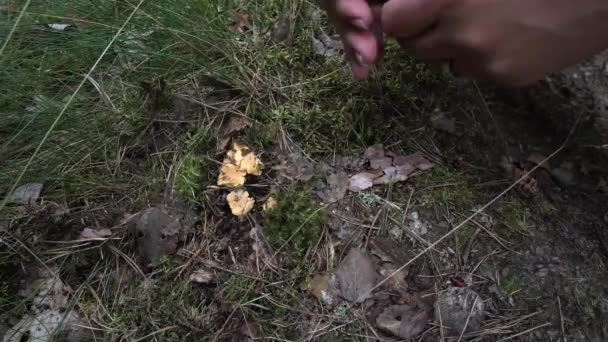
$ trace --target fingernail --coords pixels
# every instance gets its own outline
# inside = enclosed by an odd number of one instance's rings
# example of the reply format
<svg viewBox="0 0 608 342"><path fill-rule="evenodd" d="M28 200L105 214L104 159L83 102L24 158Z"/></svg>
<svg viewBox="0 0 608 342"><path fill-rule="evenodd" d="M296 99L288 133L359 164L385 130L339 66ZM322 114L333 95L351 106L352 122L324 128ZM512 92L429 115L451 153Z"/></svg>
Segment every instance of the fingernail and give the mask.
<svg viewBox="0 0 608 342"><path fill-rule="evenodd" d="M369 30L369 26L366 24L364 20L360 19L356 19L352 21L352 25L357 28L361 30Z"/></svg>

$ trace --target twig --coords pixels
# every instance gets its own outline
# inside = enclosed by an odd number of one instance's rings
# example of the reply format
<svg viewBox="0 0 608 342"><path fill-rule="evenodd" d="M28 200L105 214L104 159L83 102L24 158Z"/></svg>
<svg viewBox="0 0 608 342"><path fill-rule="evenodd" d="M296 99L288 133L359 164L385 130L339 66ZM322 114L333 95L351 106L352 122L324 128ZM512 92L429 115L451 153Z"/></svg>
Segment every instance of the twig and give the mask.
<svg viewBox="0 0 608 342"><path fill-rule="evenodd" d="M460 334L459 338L457 342L460 342L468 326L472 313L475 308L477 301L479 300L479 296L476 296L470 311L465 322L465 324Z"/></svg>
<svg viewBox="0 0 608 342"><path fill-rule="evenodd" d="M506 341L529 333L534 331L551 325L550 321L532 328L526 330L511 336L498 340L498 342Z"/></svg>
<svg viewBox="0 0 608 342"><path fill-rule="evenodd" d="M563 342L567 342L566 334L565 330L565 326L563 316L562 310L560 297L558 296L557 295L557 299L560 317L560 322L562 333L563 338Z"/></svg>

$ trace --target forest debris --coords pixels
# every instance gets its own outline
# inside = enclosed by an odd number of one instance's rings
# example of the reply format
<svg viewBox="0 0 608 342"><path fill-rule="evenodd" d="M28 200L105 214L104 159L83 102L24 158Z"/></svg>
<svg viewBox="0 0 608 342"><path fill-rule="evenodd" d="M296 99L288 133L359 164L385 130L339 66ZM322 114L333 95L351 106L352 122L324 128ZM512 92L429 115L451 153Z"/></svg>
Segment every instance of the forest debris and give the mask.
<svg viewBox="0 0 608 342"><path fill-rule="evenodd" d="M314 172L314 168L313 164L298 151L296 151L282 158L281 164L273 168L278 170L280 177L291 181L296 180L304 181L308 181L313 178Z"/></svg>
<svg viewBox="0 0 608 342"><path fill-rule="evenodd" d="M343 171L338 171L331 174L326 178L326 182L323 186L318 192L319 197L326 203L334 203L344 198L345 195L349 187L350 181L347 174Z"/></svg>
<svg viewBox="0 0 608 342"><path fill-rule="evenodd" d="M276 44L280 44L284 43L289 40L291 28L292 19L289 15L285 15L275 22L272 27L270 31L270 40Z"/></svg>
<svg viewBox="0 0 608 342"><path fill-rule="evenodd" d="M243 322L239 330L239 333L243 339L243 341L255 341L260 340L263 338L259 331L260 331L259 327L257 322L251 319L247 319L243 321Z"/></svg>
<svg viewBox="0 0 608 342"><path fill-rule="evenodd" d="M10 197L9 202L17 204L29 205L33 204L37 201L39 197L43 187L43 183L28 183L18 187Z"/></svg>
<svg viewBox="0 0 608 342"><path fill-rule="evenodd" d="M335 275L331 273L326 273L324 274L318 274L314 276L308 288L308 293L312 295L325 304L332 305L336 303L337 299L337 295L333 285L335 282Z"/></svg>
<svg viewBox="0 0 608 342"><path fill-rule="evenodd" d="M213 283L215 278L213 273L206 269L200 269L195 271L191 274L189 278L191 282L201 284L207 285Z"/></svg>
<svg viewBox="0 0 608 342"><path fill-rule="evenodd" d="M349 190L353 192L359 192L371 188L374 184L374 180L382 175L381 170L380 172L376 171L370 172L362 172L355 175L350 178L349 185Z"/></svg>
<svg viewBox="0 0 608 342"><path fill-rule="evenodd" d="M254 199L250 197L248 192L243 190L238 190L228 193L227 200L233 215L240 217L247 215L253 208L255 201Z"/></svg>
<svg viewBox="0 0 608 342"><path fill-rule="evenodd" d="M90 228L86 227L88 228L84 228L82 232L80 233L79 240L104 240L111 236L112 234L111 230L107 228L97 229Z"/></svg>
<svg viewBox="0 0 608 342"><path fill-rule="evenodd" d="M339 55L343 49L342 44L336 40L333 39L324 33L319 33L321 34L311 36L311 39L314 53L326 57L335 57Z"/></svg>
<svg viewBox="0 0 608 342"><path fill-rule="evenodd" d="M437 112L431 116L430 120L432 125L434 129L458 136L463 135L463 132L457 130L456 122L456 118L450 113L444 112Z"/></svg>
<svg viewBox="0 0 608 342"><path fill-rule="evenodd" d="M383 149L383 144L377 144L369 147L365 150L364 154L364 158L370 161L375 159L384 158L385 156L384 147Z"/></svg>
<svg viewBox="0 0 608 342"><path fill-rule="evenodd" d="M360 303L370 297L373 289L377 284L378 280L378 276L373 263L367 254L357 248L352 248L335 271L340 296L349 302Z"/></svg>
<svg viewBox="0 0 608 342"><path fill-rule="evenodd" d="M394 305L389 307L380 314L376 320L376 323L378 327L386 332L401 338L408 340L415 337L424 331L425 328L430 315L429 315L428 311L418 307L409 305Z"/></svg>
<svg viewBox="0 0 608 342"><path fill-rule="evenodd" d="M559 167L551 170L550 172L553 179L562 187L568 187L576 184L574 172L570 169L563 167Z"/></svg>
<svg viewBox="0 0 608 342"><path fill-rule="evenodd" d="M238 187L244 185L246 175L249 174L257 176L262 175L263 164L256 154L251 151L247 146L236 143L233 144L233 149L227 152L227 155L223 162L218 179L218 186Z"/></svg>
<svg viewBox="0 0 608 342"><path fill-rule="evenodd" d="M227 122L222 125L220 129L219 136L216 146L216 151L221 152L225 150L228 146L232 138L239 132L252 124L251 120L247 117L243 115L232 115Z"/></svg>
<svg viewBox="0 0 608 342"><path fill-rule="evenodd" d="M27 295L34 295L31 307L32 313L26 315L5 334L4 338L4 342L12 342L31 341L42 342L53 341L58 333L61 332L62 340L70 342L81 341L84 334L80 325L83 324L77 312L70 310L70 303L69 296L73 290L56 275L58 270L53 269L42 271L43 277L33 282L30 287Z"/></svg>
<svg viewBox="0 0 608 342"><path fill-rule="evenodd" d="M435 305L435 321L441 322L445 333L449 336L458 336L464 333L480 330L484 315L484 306L482 298L474 291L467 287L451 287L444 291L439 293Z"/></svg>
<svg viewBox="0 0 608 342"><path fill-rule="evenodd" d="M549 161L543 162L546 158L546 156L537 152L532 152L529 156L527 160L528 161L536 165L540 165L540 167L548 171L552 168L551 167Z"/></svg>

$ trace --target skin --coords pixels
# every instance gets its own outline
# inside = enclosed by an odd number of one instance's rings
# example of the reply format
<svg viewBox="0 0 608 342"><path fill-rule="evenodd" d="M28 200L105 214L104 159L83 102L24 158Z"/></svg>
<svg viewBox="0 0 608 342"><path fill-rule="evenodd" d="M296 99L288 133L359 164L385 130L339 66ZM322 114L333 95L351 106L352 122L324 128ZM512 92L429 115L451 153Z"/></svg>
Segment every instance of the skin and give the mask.
<svg viewBox="0 0 608 342"><path fill-rule="evenodd" d="M542 78L546 75L577 63L599 52L608 47L608 1L600 0L388 0L375 15L372 6L361 0L328 0L325 5L335 23L350 22L362 18L375 21L388 36L396 38L410 54L432 64L449 61L455 74L469 78L491 80L511 86L522 86ZM380 35L368 34L373 31L360 30L353 32L352 26L338 24L348 49L365 57L355 68L364 68L376 62L380 56L377 49L382 46ZM360 77L368 74L360 73L353 68L355 75Z"/></svg>

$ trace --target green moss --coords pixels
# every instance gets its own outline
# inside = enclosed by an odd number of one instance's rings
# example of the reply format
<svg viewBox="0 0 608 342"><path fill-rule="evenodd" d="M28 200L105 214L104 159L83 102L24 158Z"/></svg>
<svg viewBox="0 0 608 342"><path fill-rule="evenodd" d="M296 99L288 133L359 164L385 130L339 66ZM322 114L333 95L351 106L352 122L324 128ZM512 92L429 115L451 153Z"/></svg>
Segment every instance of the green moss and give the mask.
<svg viewBox="0 0 608 342"><path fill-rule="evenodd" d="M181 199L191 202L195 202L201 191L206 185L208 181L208 176L207 164L205 160L191 153L187 153L178 164L175 177L175 190Z"/></svg>
<svg viewBox="0 0 608 342"><path fill-rule="evenodd" d="M276 193L277 206L266 213L264 220L264 234L271 246L275 249L282 248L283 251L289 252L295 257L303 257L307 249L316 244L320 237L325 214L324 209L312 200L309 193L298 191L289 191Z"/></svg>
<svg viewBox="0 0 608 342"><path fill-rule="evenodd" d="M515 294L522 290L522 285L521 280L519 277L515 276L511 276L504 279L502 279L502 281L500 285L500 289L501 293L508 297L512 297Z"/></svg>
<svg viewBox="0 0 608 342"><path fill-rule="evenodd" d="M581 310L585 316L589 320L593 320L597 317L600 303L598 296L594 290L590 288L586 287L575 287L575 296Z"/></svg>

